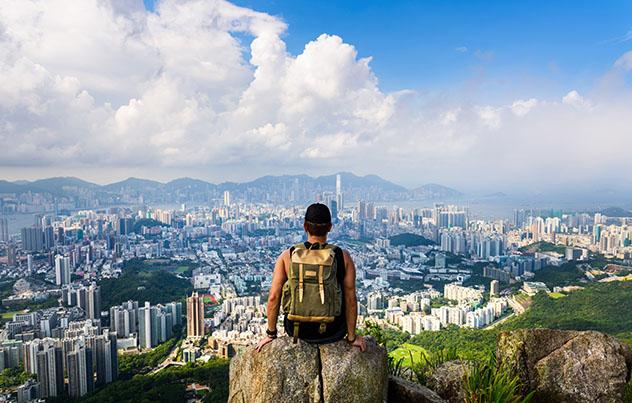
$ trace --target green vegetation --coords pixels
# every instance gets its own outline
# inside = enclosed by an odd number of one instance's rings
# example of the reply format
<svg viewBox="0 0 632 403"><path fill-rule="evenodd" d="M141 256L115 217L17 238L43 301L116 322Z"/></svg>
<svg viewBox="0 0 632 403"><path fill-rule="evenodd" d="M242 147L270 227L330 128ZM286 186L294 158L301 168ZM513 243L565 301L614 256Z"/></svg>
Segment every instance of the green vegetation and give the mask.
<svg viewBox="0 0 632 403"><path fill-rule="evenodd" d="M163 269L152 269L152 266L145 265L142 260L137 259L126 262L122 275L116 279L103 279L100 284L101 288L102 306L108 307L120 304L128 300L137 300L141 303L148 300L152 304L163 303L180 300L192 291L192 286L190 282L185 279L179 278Z"/></svg>
<svg viewBox="0 0 632 403"><path fill-rule="evenodd" d="M624 403L632 403L632 374L628 383L626 386L624 394L624 400L623 398Z"/></svg>
<svg viewBox="0 0 632 403"><path fill-rule="evenodd" d="M421 362L423 356L426 356L427 354L426 350L421 347L409 343L405 343L400 346L389 354L396 362L402 359L402 365L409 367L416 362Z"/></svg>
<svg viewBox="0 0 632 403"><path fill-rule="evenodd" d="M495 402L512 403L525 403L532 400L534 392L528 394L523 396L524 385L520 382L520 378L509 369L498 365L494 356L490 355L488 359L474 362L465 373L464 381L465 403Z"/></svg>
<svg viewBox="0 0 632 403"><path fill-rule="evenodd" d="M584 272L578 268L576 262L568 262L558 266L547 266L536 272L533 281L538 281L543 282L550 288L557 286L564 286L581 284L580 280L584 278Z"/></svg>
<svg viewBox="0 0 632 403"><path fill-rule="evenodd" d="M125 354L119 355L119 375L121 379L128 379L137 374L147 373L152 369L157 366L166 358L177 343L178 337L174 337L157 346L147 353L133 354Z"/></svg>
<svg viewBox="0 0 632 403"><path fill-rule="evenodd" d="M561 254L564 254L566 247L562 245L556 245L552 243L544 241L540 241L523 247L518 250L524 253L528 253L532 254L536 252L553 252Z"/></svg>
<svg viewBox="0 0 632 403"><path fill-rule="evenodd" d="M373 337L378 344L385 346L385 347L389 353L396 349L407 341L411 337L408 333L390 329L383 329L379 326L371 321L367 321L361 334Z"/></svg>
<svg viewBox="0 0 632 403"><path fill-rule="evenodd" d="M539 327L574 330L594 330L616 335L629 335L632 330L632 315L626 315L627 312L632 312L632 282L614 282L594 284L589 286L582 290L573 292L562 298L552 298L543 293L534 296L532 305L525 313L511 319L499 326L499 330L511 330L521 328L535 328Z"/></svg>
<svg viewBox="0 0 632 403"><path fill-rule="evenodd" d="M409 233L404 233L392 236L389 239L392 246L398 246L402 245L407 247L416 246L426 246L436 244L431 240L426 238L420 235Z"/></svg>
<svg viewBox="0 0 632 403"><path fill-rule="evenodd" d="M59 302L56 298L51 296L46 299L35 301L36 300L31 300L12 303L5 306L0 307L0 312L4 313L9 312L23 311L27 310L32 311L50 308L59 306Z"/></svg>
<svg viewBox="0 0 632 403"><path fill-rule="evenodd" d="M130 379L116 381L88 395L80 401L98 403L109 402L113 403L126 402L180 402L185 401L185 391L187 383L198 383L210 386L211 392L204 396L204 402L213 402L228 401L228 360L214 358L203 364L189 364L180 367L174 366L164 369L155 374L147 375L137 375Z"/></svg>
<svg viewBox="0 0 632 403"><path fill-rule="evenodd" d="M143 226L146 227L151 227L160 226L169 227L169 225L153 219L149 219L145 218L147 219L140 219L135 221L133 227L132 231L136 234L140 234L141 233L141 229Z"/></svg>
<svg viewBox="0 0 632 403"><path fill-rule="evenodd" d="M465 328L460 328L456 326L449 326L441 331L429 332L423 332L412 337L408 343L421 347L430 353L446 350L454 351L457 355L463 359L474 360L480 360L485 358L495 351L495 347L497 332L493 330L481 330Z"/></svg>
<svg viewBox="0 0 632 403"><path fill-rule="evenodd" d="M0 389L6 389L18 386L24 383L30 378L30 374L24 371L22 367L17 368L6 368L0 372Z"/></svg>

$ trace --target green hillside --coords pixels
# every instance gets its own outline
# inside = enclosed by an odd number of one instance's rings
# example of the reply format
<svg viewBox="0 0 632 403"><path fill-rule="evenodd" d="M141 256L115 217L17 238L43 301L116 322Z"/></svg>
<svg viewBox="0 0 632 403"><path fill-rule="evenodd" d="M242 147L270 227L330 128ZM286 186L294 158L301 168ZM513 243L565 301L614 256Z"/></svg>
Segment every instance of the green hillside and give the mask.
<svg viewBox="0 0 632 403"><path fill-rule="evenodd" d="M409 233L404 233L392 236L389 239L392 246L398 246L402 245L407 247L416 246L426 246L436 244L431 240L426 238L420 235Z"/></svg>
<svg viewBox="0 0 632 403"><path fill-rule="evenodd" d="M144 264L143 260L137 259L126 262L122 275L116 279L105 279L100 282L101 290L102 306L105 310L112 306L120 304L128 300L137 300L141 304L148 300L151 304L164 303L179 300L188 295L192 290L192 286L189 281L178 277L161 268L152 269L152 267Z"/></svg>

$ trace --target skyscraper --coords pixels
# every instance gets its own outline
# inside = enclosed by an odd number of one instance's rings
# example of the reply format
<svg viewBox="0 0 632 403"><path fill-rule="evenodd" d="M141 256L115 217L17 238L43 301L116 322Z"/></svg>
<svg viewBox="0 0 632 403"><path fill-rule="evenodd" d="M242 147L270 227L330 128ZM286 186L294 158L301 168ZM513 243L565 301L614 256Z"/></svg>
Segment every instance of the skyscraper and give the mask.
<svg viewBox="0 0 632 403"><path fill-rule="evenodd" d="M0 242L8 242L9 240L8 223L8 219L4 217L0 217Z"/></svg>
<svg viewBox="0 0 632 403"><path fill-rule="evenodd" d="M337 210L340 211L344 209L344 202L342 189L341 176L342 175L338 174L336 176L336 199L335 197L336 202ZM337 219L337 214L336 217Z"/></svg>
<svg viewBox="0 0 632 403"><path fill-rule="evenodd" d="M225 190L223 195L224 201L224 206L229 206L231 205L231 201L230 192L227 190Z"/></svg>
<svg viewBox="0 0 632 403"><path fill-rule="evenodd" d="M34 251L38 252L42 250L44 246L44 237L43 232L41 227L37 227L32 227L22 228L21 233L22 244L22 248L27 251Z"/></svg>
<svg viewBox="0 0 632 403"><path fill-rule="evenodd" d="M192 338L201 338L204 334L204 308L203 299L199 296L197 292L193 292L191 297L187 297L187 337Z"/></svg>
<svg viewBox="0 0 632 403"><path fill-rule="evenodd" d="M149 302L145 302L145 305L139 309L138 320L139 318L139 327L138 331L139 335L139 344L141 348L150 348L154 346L158 343L157 308L151 306Z"/></svg>
<svg viewBox="0 0 632 403"><path fill-rule="evenodd" d="M90 319L95 319L100 320L101 306L101 299L100 286L93 283L87 288L86 293L87 304L86 309L86 317Z"/></svg>
<svg viewBox="0 0 632 403"><path fill-rule="evenodd" d="M79 339L74 344L73 350L67 353L67 369L69 382L68 387L70 397L77 398L83 396L94 389L93 366L93 354L91 349L86 346L85 340Z"/></svg>
<svg viewBox="0 0 632 403"><path fill-rule="evenodd" d="M70 284L71 280L71 267L70 258L66 256L57 255L55 259L55 274L56 284L59 285Z"/></svg>

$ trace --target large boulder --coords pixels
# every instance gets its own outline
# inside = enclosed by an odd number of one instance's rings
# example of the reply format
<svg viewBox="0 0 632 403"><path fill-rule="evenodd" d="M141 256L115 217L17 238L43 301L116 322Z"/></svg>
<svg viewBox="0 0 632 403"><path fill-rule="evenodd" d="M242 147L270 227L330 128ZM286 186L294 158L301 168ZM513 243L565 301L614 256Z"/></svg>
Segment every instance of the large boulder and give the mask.
<svg viewBox="0 0 632 403"><path fill-rule="evenodd" d="M535 401L578 402L621 402L632 365L630 348L613 337L598 332L590 331L582 332L545 329L524 329L500 334L497 347L497 361L519 375L526 388L536 392Z"/></svg>
<svg viewBox="0 0 632 403"><path fill-rule="evenodd" d="M465 376L471 367L471 363L467 361L455 360L442 363L433 370L427 380L427 385L434 391L449 402L454 403L460 403L465 401L465 394L463 386Z"/></svg>
<svg viewBox="0 0 632 403"><path fill-rule="evenodd" d="M284 403L299 402L303 403L312 402L320 402L321 391L320 372L317 364L319 352L317 347L299 340L296 344L292 344L292 339L287 337L280 337L262 348L262 352L257 352L252 348L233 358L230 363L229 378L229 403L262 403L275 402Z"/></svg>
<svg viewBox="0 0 632 403"><path fill-rule="evenodd" d="M386 402L388 387L388 363L386 350L380 346L371 338L367 337L366 341L367 349L363 352L344 341L320 345L320 354L323 395L323 402L368 403Z"/></svg>
<svg viewBox="0 0 632 403"><path fill-rule="evenodd" d="M397 376L389 376L388 393L388 403L445 403L446 401L433 391L422 385Z"/></svg>
<svg viewBox="0 0 632 403"><path fill-rule="evenodd" d="M290 337L281 337L266 345L259 354L253 349L249 349L232 359L230 364L229 403L298 402L321 402L334 403L339 402L364 403L385 402L387 396L388 380L388 370L386 350L367 337L367 351L363 352L343 341L322 345L309 344L299 340L295 345Z"/></svg>

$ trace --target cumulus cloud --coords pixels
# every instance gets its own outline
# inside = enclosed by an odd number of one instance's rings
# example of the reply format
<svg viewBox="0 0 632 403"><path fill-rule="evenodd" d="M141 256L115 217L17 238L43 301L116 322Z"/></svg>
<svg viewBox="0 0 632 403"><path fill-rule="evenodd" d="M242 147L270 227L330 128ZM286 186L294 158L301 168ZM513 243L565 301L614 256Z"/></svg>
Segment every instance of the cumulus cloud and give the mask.
<svg viewBox="0 0 632 403"><path fill-rule="evenodd" d="M306 43L300 54L289 54L282 36L290 29L282 19L220 0L162 0L153 13L143 9L142 1L100 0L47 0L5 0L0 12L0 142L11 149L0 154L0 167L41 167L42 171L59 167L151 167L153 171L186 170L196 177L199 169L247 173L252 165L275 174L287 169L326 172L343 169L364 173L378 173L403 182L443 181L456 184L472 180L476 170L485 170L499 182L509 177L527 179L541 169L550 169L549 160L563 167L570 161L586 159L600 147L592 147L597 132L601 141L617 142L622 146L610 151L609 169L621 171L624 159L612 155L632 146L630 137L629 96L624 88L616 103L571 91L560 100L549 101L527 97L493 105L424 95L405 89L395 92L383 92L371 67L371 58L359 56L356 48L337 35L323 34ZM631 70L629 52L616 61L614 68ZM477 50L474 56L492 63L494 52ZM572 174L600 172L598 168L587 163ZM523 160L548 162L532 164L530 172L515 163Z"/></svg>

